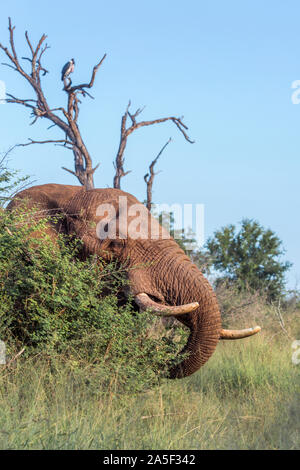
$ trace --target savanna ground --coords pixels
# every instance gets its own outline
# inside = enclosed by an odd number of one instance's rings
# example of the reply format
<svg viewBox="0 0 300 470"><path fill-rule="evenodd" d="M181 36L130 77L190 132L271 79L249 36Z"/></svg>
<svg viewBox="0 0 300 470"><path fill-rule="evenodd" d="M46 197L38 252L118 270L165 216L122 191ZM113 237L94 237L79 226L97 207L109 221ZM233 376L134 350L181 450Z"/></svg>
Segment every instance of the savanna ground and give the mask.
<svg viewBox="0 0 300 470"><path fill-rule="evenodd" d="M292 363L292 340L300 337L300 312L292 309L281 318L276 309L262 306L258 309L257 304L251 307L257 311L249 315L262 322L263 330L258 336L241 341L220 343L211 359L199 372L184 380L167 381L145 392L119 394L113 383L117 383L116 376L112 377L109 386L104 389L98 381L86 381L86 375L75 374L71 366L61 358L59 366L55 367L42 357L16 360L13 368L2 370L0 381L0 449L188 449L297 449L300 444L300 409L299 378L300 366ZM240 314L240 323L245 321L245 316Z"/></svg>

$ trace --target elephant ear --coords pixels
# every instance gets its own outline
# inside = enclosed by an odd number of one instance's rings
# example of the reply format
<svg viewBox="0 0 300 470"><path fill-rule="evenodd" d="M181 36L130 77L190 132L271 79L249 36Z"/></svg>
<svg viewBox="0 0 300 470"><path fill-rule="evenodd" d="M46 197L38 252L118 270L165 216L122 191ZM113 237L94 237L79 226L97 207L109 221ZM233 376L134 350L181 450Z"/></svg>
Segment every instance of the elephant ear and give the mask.
<svg viewBox="0 0 300 470"><path fill-rule="evenodd" d="M24 224L33 227L38 222L43 219L48 218L42 233L41 233L40 229L31 233L31 238L38 238L46 233L55 243L57 240L57 233L65 233L65 222L64 211L61 206L53 196L47 193L47 187L45 191L41 190L41 186L26 189L17 194L7 206L7 210L24 212L28 213L25 221L24 219Z"/></svg>

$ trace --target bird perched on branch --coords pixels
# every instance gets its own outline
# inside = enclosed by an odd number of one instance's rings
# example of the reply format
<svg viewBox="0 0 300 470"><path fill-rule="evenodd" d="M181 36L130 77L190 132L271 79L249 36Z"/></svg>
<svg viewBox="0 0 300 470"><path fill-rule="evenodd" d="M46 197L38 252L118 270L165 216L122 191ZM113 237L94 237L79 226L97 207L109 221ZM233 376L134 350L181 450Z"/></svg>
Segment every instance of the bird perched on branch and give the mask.
<svg viewBox="0 0 300 470"><path fill-rule="evenodd" d="M61 80L64 81L72 72L73 74L75 62L73 58L68 62L66 63L62 69L61 76Z"/></svg>

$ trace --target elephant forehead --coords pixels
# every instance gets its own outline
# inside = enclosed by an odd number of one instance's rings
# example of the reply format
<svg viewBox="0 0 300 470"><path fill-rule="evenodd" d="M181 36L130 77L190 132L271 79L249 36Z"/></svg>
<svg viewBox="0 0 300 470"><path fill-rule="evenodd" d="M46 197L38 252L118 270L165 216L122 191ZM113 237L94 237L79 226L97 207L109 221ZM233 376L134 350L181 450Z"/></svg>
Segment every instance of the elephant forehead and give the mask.
<svg viewBox="0 0 300 470"><path fill-rule="evenodd" d="M102 204L97 207L96 215L97 225L97 236L101 239L118 237L124 239L128 238L135 239L166 239L170 238L169 232L162 227L160 225L157 220L153 217L144 205L138 202L135 204L128 205L126 199L122 199L117 205L113 204Z"/></svg>
<svg viewBox="0 0 300 470"><path fill-rule="evenodd" d="M169 232L162 227L158 222L150 213L146 207L137 200L134 196L119 190L107 188L102 190L98 189L84 192L75 196L68 207L68 212L76 215L81 219L88 221L94 221L96 224L96 234L99 239L112 238L120 237L124 239L128 238L137 239L166 239L170 238Z"/></svg>
<svg viewBox="0 0 300 470"><path fill-rule="evenodd" d="M98 207L104 204L109 204L115 208L117 212L120 204L120 197L121 199L121 205L126 198L127 206L130 206L139 202L135 197L130 194L117 189L107 188L103 189L95 189L87 191L82 191L74 196L68 203L66 208L68 213L72 213L77 214L83 213L87 216L91 218L95 217Z"/></svg>
<svg viewBox="0 0 300 470"><path fill-rule="evenodd" d="M97 188L99 189L94 189L86 191L81 192L81 194L77 194L77 200L76 197L72 200L85 205L93 205L98 203L111 201L112 203L118 201L119 197L126 197L129 203L134 203L139 202L134 196L121 190L112 188L101 188L103 189Z"/></svg>

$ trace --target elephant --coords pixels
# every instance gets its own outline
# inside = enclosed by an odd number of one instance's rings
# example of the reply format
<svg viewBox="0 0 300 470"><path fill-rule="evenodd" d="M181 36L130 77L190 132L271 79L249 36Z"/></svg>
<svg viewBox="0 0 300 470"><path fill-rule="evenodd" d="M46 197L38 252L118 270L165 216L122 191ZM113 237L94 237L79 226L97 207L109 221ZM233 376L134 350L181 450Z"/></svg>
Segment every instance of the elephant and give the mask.
<svg viewBox="0 0 300 470"><path fill-rule="evenodd" d="M179 364L169 368L168 377L173 379L186 377L194 373L205 364L213 353L219 341L223 339L237 339L252 336L261 330L259 326L242 330L227 330L222 328L220 311L215 293L209 282L164 228L160 226L143 204L132 195L121 190L111 188L86 190L82 187L56 184L46 184L26 189L17 194L8 206L8 210L16 209L25 202L27 207L37 207L42 215L60 215L60 220L50 218L47 231L54 240L59 232L74 236L82 241L82 252L80 256L84 259L91 255L97 255L107 261L113 259L117 260L125 266L129 283L129 290L138 309L143 310L149 309L153 314L174 317L190 330L187 343L182 352L186 353Z"/></svg>

